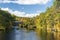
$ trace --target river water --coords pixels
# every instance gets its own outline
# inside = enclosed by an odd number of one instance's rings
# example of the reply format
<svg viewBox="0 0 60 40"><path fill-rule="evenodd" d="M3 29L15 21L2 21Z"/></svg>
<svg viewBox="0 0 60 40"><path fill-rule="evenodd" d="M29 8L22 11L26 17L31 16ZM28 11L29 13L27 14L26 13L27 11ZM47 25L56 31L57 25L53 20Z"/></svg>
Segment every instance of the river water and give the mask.
<svg viewBox="0 0 60 40"><path fill-rule="evenodd" d="M40 33L36 33L35 31L27 31L23 29L13 29L13 30L7 33L5 32L1 32L0 30L0 40L60 40L60 32L49 32L49 33L41 31Z"/></svg>

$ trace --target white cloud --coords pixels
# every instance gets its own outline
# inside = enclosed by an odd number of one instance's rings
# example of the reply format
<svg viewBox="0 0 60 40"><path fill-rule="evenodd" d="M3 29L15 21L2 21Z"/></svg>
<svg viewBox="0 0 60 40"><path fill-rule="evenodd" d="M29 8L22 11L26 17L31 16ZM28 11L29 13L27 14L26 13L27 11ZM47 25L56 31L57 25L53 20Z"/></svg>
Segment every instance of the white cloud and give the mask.
<svg viewBox="0 0 60 40"><path fill-rule="evenodd" d="M11 3L23 4L46 4L52 0L13 0L15 1L7 0L0 0L0 3L9 3L13 2Z"/></svg>
<svg viewBox="0 0 60 40"><path fill-rule="evenodd" d="M8 8L1 8L1 10L8 11L10 13L20 17L34 17L40 14L41 12L42 11L35 13L26 14L25 12L15 11L12 10Z"/></svg>

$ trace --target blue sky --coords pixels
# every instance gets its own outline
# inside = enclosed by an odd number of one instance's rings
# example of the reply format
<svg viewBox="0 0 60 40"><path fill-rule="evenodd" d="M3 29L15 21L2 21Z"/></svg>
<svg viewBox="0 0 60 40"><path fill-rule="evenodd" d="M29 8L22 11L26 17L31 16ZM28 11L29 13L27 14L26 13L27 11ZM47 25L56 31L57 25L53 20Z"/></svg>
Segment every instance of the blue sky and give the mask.
<svg viewBox="0 0 60 40"><path fill-rule="evenodd" d="M10 12L10 13L20 17L36 17L34 16L38 15L42 12L46 11L47 8L52 6L53 2L53 0L34 0L36 1L32 0L28 1L30 0L1 0L0 3L0 8L3 10ZM31 2L30 3L30 1L31 1ZM32 3L32 1L33 1L33 2Z"/></svg>

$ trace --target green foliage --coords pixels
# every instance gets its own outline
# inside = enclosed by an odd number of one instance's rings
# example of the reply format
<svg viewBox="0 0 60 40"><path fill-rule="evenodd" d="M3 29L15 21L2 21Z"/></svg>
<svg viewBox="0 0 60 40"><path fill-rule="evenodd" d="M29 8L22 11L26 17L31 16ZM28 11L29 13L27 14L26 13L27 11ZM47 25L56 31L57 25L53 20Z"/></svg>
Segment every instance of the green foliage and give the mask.
<svg viewBox="0 0 60 40"><path fill-rule="evenodd" d="M16 20L21 22L23 23L18 25L22 28L30 29L31 26L33 29L34 25L35 27L34 18L22 17L16 17Z"/></svg>
<svg viewBox="0 0 60 40"><path fill-rule="evenodd" d="M59 9L57 9L57 5L55 5L56 4L56 1L52 7L47 9L47 11L43 13L40 13L40 15L35 18L36 21L35 23L38 29L42 27L43 29L46 29L46 28L51 28L51 29L54 29L54 28L58 30L57 28L59 28L60 25L59 24L60 24L60 8ZM36 23L36 22L38 22ZM57 25L57 26L56 26ZM59 26L58 26L59 25Z"/></svg>
<svg viewBox="0 0 60 40"><path fill-rule="evenodd" d="M0 10L0 28L3 27L4 28L12 26L13 22L15 19L11 14L6 11L4 11Z"/></svg>

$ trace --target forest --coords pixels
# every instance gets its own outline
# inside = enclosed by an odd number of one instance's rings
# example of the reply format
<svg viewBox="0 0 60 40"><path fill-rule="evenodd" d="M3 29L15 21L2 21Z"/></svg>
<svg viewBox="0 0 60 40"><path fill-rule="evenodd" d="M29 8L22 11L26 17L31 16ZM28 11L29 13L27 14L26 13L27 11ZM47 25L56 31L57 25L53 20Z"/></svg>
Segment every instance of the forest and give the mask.
<svg viewBox="0 0 60 40"><path fill-rule="evenodd" d="M49 8L47 8L46 12L44 12L40 13L40 15L32 18L24 17L18 17L9 13L10 12L4 11L0 9L0 29L3 28L9 28L13 26L14 21L18 21L23 23L18 25L20 26L19 27L28 29L32 30L35 29L33 30L37 29L40 30L41 29L51 31L60 31L60 6L57 5L59 5L59 1L56 0L53 5L54 6L52 6Z"/></svg>

